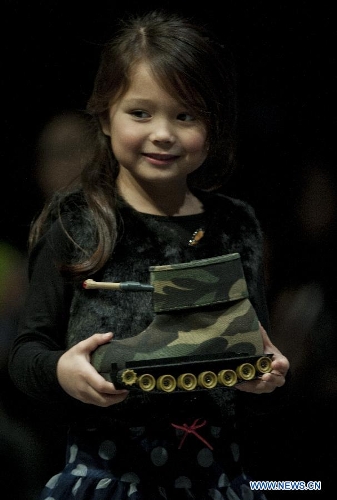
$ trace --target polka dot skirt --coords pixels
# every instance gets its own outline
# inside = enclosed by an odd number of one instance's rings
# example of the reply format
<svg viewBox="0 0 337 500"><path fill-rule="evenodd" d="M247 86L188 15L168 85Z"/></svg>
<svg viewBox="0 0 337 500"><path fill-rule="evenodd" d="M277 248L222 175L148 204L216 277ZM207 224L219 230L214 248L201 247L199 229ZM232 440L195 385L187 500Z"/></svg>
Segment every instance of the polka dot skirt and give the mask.
<svg viewBox="0 0 337 500"><path fill-rule="evenodd" d="M224 428L208 425L206 421L196 419L189 422L174 422L159 426L125 428L112 426L103 430L89 429L69 433L67 452L67 463L64 470L50 479L43 490L39 500L62 500L66 499L89 500L208 500L248 500L265 499L264 495L250 490L248 478L243 474L239 464L239 446L227 438L228 431Z"/></svg>

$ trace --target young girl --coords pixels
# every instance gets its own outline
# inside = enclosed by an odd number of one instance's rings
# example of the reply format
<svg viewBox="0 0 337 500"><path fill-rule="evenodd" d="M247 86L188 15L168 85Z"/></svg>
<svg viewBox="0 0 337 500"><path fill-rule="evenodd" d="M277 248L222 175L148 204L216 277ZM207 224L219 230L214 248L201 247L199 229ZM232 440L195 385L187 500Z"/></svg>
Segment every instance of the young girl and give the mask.
<svg viewBox="0 0 337 500"><path fill-rule="evenodd" d="M263 289L261 231L252 209L245 203L219 193L219 189L230 172L234 161L235 104L233 79L224 49L201 28L176 15L152 12L124 23L115 37L104 49L88 109L94 136L92 157L84 169L79 188L69 193L57 195L44 209L33 225L30 237L30 287L19 333L13 345L9 367L12 379L22 391L40 400L57 401L69 414L67 463L63 471L48 481L40 499L130 500L252 498L260 495L249 490L249 482L243 472L235 427L235 398L245 396L244 392L267 393L284 384L289 363L267 337L268 317ZM90 292L81 285L89 277L97 281L148 281L149 266L172 264L225 255L233 252L240 254L252 303L260 320L265 352L273 353L272 372L231 389L156 394L140 393L117 388L97 371L90 362L92 353L102 345L111 346L115 340L134 337L152 322L151 294L147 292ZM77 339L70 348L68 337Z"/></svg>

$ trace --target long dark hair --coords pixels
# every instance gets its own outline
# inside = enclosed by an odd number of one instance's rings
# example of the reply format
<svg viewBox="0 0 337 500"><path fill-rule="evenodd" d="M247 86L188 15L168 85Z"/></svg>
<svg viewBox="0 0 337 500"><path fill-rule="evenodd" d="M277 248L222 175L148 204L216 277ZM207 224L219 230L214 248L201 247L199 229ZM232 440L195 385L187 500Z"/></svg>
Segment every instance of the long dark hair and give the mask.
<svg viewBox="0 0 337 500"><path fill-rule="evenodd" d="M209 153L205 162L194 172L188 175L188 187L210 190L218 189L232 172L235 163L236 96L235 91L235 75L230 54L221 45L204 27L176 14L155 11L139 16L133 16L121 22L113 39L104 45L91 97L88 102L86 111L90 124L93 141L92 156L83 169L81 179L81 189L92 217L97 237L96 249L69 266L68 270L75 276L86 275L97 271L104 265L111 254L117 238L116 203L117 194L116 181L118 174L118 164L112 152L109 139L104 135L99 122L107 113L112 103L126 92L130 84L129 77L132 67L140 61L144 60L151 66L153 73L165 90L193 110L196 115L206 123L208 135ZM60 195L47 205L32 226L30 240L30 249L46 229L51 214L60 203Z"/></svg>

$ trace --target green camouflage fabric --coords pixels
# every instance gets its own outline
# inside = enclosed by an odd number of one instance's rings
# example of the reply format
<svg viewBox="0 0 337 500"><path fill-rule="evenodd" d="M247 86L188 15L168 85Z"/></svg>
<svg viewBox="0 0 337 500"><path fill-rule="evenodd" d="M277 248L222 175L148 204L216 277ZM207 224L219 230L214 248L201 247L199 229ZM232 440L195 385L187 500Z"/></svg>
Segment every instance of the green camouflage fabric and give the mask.
<svg viewBox="0 0 337 500"><path fill-rule="evenodd" d="M256 313L249 299L247 287L239 253L227 255L185 263L161 266L154 266L149 268L150 281L153 286L153 303L154 319L146 329L133 337L120 340L112 340L109 345L101 346L93 353L91 361L93 365L107 380L111 380L111 368L114 364L117 370L121 370L133 363L144 363L147 359L151 365L154 359L159 366L161 360L176 362L208 357L220 358L263 356L263 344ZM165 373L169 371L166 364Z"/></svg>

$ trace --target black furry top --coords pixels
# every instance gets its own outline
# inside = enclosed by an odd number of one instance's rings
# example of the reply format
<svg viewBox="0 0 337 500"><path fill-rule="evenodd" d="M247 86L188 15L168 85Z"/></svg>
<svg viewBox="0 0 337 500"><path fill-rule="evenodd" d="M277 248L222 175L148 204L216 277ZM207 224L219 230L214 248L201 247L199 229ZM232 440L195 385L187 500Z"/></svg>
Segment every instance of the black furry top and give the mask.
<svg viewBox="0 0 337 500"><path fill-rule="evenodd" d="M171 412L202 416L218 421L232 414L235 390L222 389L188 395L184 393L174 394L129 396L125 401L106 409L80 403L66 395L58 384L56 373L56 365L67 346L67 330L74 331L74 325L79 324L76 335L77 342L97 332L113 331L115 339L135 335L148 326L153 317L149 293L121 293L107 292L106 301L95 299L98 295L83 289L82 285L68 282L58 271L57 262L66 257L69 245L60 223L56 221L36 246L30 257L30 286L19 332L12 349L9 364L10 374L15 384L26 394L44 401L54 401L68 411L67 418L76 423L100 419L112 418L140 425L150 415L156 418L167 418ZM268 329L268 317L263 282L262 259L262 233L252 208L244 202L219 194L197 193L204 206L204 213L191 216L166 217L140 213L121 200L119 206L119 238L111 258L100 272L90 277L98 281L132 281L149 282L148 266L186 262L236 252L240 253L251 301L263 326ZM85 208L68 210L65 219L67 228L82 247L94 245L94 233L90 224L90 216ZM194 231L203 226L205 235L196 246L189 246L188 242ZM86 311L90 311L90 321L86 321Z"/></svg>

